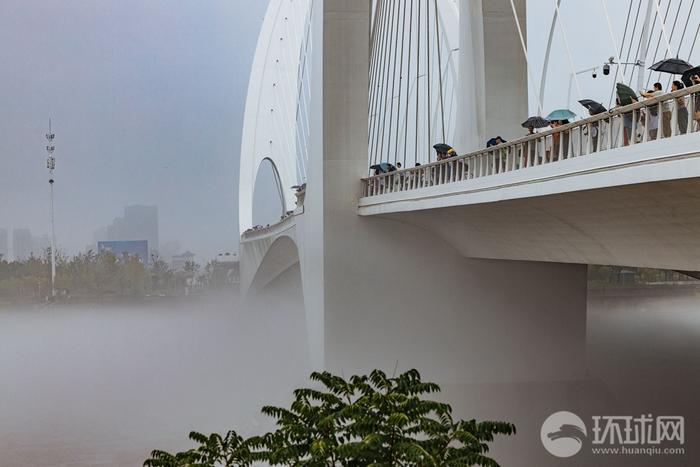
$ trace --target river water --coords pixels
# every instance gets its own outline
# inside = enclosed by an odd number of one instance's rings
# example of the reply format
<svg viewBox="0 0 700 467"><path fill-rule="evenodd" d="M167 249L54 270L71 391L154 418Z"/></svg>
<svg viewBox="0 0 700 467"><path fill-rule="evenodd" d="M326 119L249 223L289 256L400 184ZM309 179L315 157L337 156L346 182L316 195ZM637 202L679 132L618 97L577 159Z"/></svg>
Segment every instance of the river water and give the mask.
<svg viewBox="0 0 700 467"><path fill-rule="evenodd" d="M259 432L267 422L258 416L260 405L285 402L291 388L304 384L308 369L308 358L304 342L303 317L280 308L261 310L242 310L234 297L222 297L153 305L54 307L0 312L0 466L138 466L152 448L175 450L191 447L186 435L191 428L202 432L223 431L235 426ZM611 393L622 394L662 378L676 398L671 409L693 406L700 382L700 297L690 294L655 296L631 295L605 298L594 297L589 301L588 324L588 362L590 377L608 380ZM641 390L643 397L629 404L642 404L653 395Z"/></svg>

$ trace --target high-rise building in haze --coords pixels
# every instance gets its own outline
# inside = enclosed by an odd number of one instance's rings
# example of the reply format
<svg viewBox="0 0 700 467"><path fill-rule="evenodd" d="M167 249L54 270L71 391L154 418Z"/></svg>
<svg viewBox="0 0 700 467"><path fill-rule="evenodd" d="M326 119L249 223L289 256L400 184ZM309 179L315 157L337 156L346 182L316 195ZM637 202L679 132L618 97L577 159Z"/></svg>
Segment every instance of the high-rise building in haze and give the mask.
<svg viewBox="0 0 700 467"><path fill-rule="evenodd" d="M8 233L6 229L0 228L0 256L5 260L10 260L9 256Z"/></svg>
<svg viewBox="0 0 700 467"><path fill-rule="evenodd" d="M29 229L23 228L17 228L13 230L12 238L13 254L14 261L21 261L27 259L33 253L34 247L33 238Z"/></svg>
<svg viewBox="0 0 700 467"><path fill-rule="evenodd" d="M148 243L148 255L156 254L159 250L159 231L158 210L157 206L130 205L125 207L123 217L119 217L115 218L112 224L103 229L98 229L95 233L95 242L102 241L131 241L146 240Z"/></svg>
<svg viewBox="0 0 700 467"><path fill-rule="evenodd" d="M39 236L32 236L32 251L35 256L42 256L51 245L50 237L46 234ZM59 249L57 246L57 252Z"/></svg>

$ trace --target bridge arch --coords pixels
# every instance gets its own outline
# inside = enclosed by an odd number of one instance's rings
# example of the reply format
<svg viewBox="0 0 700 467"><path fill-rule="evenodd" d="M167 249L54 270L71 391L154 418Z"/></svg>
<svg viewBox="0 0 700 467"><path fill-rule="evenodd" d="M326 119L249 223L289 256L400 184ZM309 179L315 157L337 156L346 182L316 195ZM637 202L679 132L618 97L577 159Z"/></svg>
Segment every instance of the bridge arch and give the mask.
<svg viewBox="0 0 700 467"><path fill-rule="evenodd" d="M277 223L286 211L286 199L289 195L282 184L280 173L274 160L266 156L259 164L253 186L253 191L252 206L254 211L253 218L253 224L263 225Z"/></svg>
<svg viewBox="0 0 700 467"><path fill-rule="evenodd" d="M259 167L264 160L270 160L276 168L284 200L284 212L294 209L295 203L292 186L305 182L305 163L307 156L308 110L305 97L309 89L306 57L311 43L308 33L312 0L270 0L260 33L253 61L249 82L241 143L239 183L239 228L241 234L253 226L253 193Z"/></svg>
<svg viewBox="0 0 700 467"><path fill-rule="evenodd" d="M272 241L272 242L263 254L261 261L254 274L248 288L248 295L254 295L265 289L265 287L294 267L298 267L300 263L300 256L299 249L293 237L287 234L283 234Z"/></svg>

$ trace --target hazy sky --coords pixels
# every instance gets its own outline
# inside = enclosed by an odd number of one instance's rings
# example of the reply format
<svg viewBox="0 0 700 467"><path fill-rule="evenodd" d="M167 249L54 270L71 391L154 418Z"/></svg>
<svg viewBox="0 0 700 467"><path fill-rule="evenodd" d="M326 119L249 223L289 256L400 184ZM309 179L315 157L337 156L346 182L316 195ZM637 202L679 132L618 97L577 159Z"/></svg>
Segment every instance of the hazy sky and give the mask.
<svg viewBox="0 0 700 467"><path fill-rule="evenodd" d="M43 136L51 115L56 135L56 217L58 242L72 252L90 243L93 229L111 222L127 204L154 204L160 207L161 245L172 239L198 254L200 262L218 251L236 249L238 233L236 213L238 158L244 102L251 60L267 1L255 0L148 0L0 0L0 228L30 227L35 235L48 233L48 189Z"/></svg>
<svg viewBox="0 0 700 467"><path fill-rule="evenodd" d="M267 0L0 0L0 228L30 227L35 235L48 233L48 190L43 137L49 117L53 117L57 151L56 198L57 238L70 253L86 247L95 229L108 224L129 204L154 204L160 207L161 246L173 240L198 254L197 261L204 262L218 252L237 249L237 184L241 126L251 60ZM562 12L576 71L600 64L614 53L600 0L564 0ZM528 34L533 77L539 85L542 58L555 1L532 0L528 1ZM571 69L562 35L558 28L552 55L549 84L545 98L545 112L566 105L566 92ZM588 72L580 77L582 96L607 102L613 77L592 79ZM621 42L629 1L607 0L618 42ZM672 2L668 27L681 3L680 29L691 4L680 0L661 0L662 9ZM698 24L698 11L693 13L681 56L685 58ZM572 110L583 114L574 88ZM531 111L537 112L531 92ZM633 14L640 1L633 0Z"/></svg>

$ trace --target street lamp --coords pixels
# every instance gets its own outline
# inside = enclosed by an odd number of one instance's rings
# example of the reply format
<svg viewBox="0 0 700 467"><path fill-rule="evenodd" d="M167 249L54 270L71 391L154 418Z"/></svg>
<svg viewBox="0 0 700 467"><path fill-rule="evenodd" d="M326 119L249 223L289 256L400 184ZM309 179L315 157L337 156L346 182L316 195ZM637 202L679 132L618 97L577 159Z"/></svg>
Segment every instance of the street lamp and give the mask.
<svg viewBox="0 0 700 467"><path fill-rule="evenodd" d="M55 233L54 210L54 192L53 188L54 184L54 177L53 175L56 164L54 154L55 149L54 142L55 135L52 131L51 124L51 119L49 119L49 131L45 136L47 140L47 144L46 148L47 154L47 159L46 166L49 171L50 199L50 212L51 234L51 246L50 250L51 258L51 295L53 299L55 296L56 257L55 252Z"/></svg>

